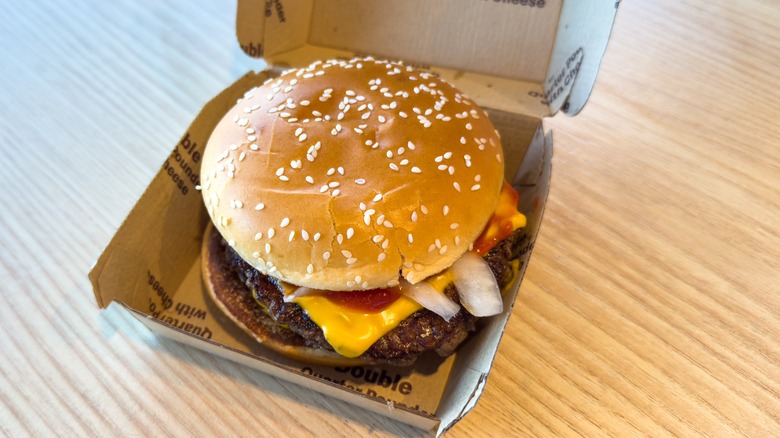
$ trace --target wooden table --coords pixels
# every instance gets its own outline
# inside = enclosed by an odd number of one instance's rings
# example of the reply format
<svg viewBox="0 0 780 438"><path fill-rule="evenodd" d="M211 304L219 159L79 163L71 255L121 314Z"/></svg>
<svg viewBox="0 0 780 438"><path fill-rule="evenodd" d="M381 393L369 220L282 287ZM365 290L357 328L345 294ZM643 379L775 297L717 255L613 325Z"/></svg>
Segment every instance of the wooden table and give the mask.
<svg viewBox="0 0 780 438"><path fill-rule="evenodd" d="M634 436L767 436L780 434L780 91L780 3L773 1L691 1L623 1L591 101L575 119L559 115L547 121L555 136L552 190L538 242L484 394L475 410L453 429L449 436ZM85 274L203 103L246 71L263 67L241 54L234 37L234 5L220 2L8 2L2 4L0 38L0 216L3 228L0 238L0 432L9 435L316 435L419 435L423 432L156 336L116 306L100 312Z"/></svg>

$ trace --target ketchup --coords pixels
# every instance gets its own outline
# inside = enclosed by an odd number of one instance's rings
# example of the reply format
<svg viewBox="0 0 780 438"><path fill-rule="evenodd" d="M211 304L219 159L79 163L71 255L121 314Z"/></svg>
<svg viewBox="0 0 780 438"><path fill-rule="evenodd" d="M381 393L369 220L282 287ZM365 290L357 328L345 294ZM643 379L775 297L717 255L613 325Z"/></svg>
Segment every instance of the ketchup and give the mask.
<svg viewBox="0 0 780 438"><path fill-rule="evenodd" d="M481 256L483 256L500 242L509 236L515 229L525 226L525 218L517 209L519 194L505 181L499 197L499 201L494 214L491 218L480 236L474 243L472 251Z"/></svg>
<svg viewBox="0 0 780 438"><path fill-rule="evenodd" d="M396 287L394 288L386 288L361 291L327 292L323 295L333 303L350 309L367 313L377 313L382 311L398 299L401 295L400 289Z"/></svg>

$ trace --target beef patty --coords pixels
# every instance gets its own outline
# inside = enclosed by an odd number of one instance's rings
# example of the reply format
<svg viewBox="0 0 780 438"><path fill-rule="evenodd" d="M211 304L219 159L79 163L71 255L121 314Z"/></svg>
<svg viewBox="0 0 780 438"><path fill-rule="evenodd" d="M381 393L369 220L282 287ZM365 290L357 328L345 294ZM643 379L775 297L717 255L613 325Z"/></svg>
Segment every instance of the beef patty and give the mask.
<svg viewBox="0 0 780 438"><path fill-rule="evenodd" d="M462 308L449 322L425 308L414 313L372 345L359 359L366 363L391 363L397 365L406 365L414 362L420 354L432 350L443 356L450 355L474 328L476 318ZM277 280L259 272L240 257L213 229L211 239L220 239L223 252L221 271L228 271L247 287L245 294L254 296L254 300L242 300L258 306L257 312L263 310L279 324L286 326L298 337L301 343L311 347L333 350L326 340L322 331L298 304L284 302L282 289ZM484 257L502 289L513 279L513 272L510 262L518 257L523 250L528 239L522 230L518 230L495 247ZM454 302L459 303L457 291L452 283L445 290L445 294Z"/></svg>

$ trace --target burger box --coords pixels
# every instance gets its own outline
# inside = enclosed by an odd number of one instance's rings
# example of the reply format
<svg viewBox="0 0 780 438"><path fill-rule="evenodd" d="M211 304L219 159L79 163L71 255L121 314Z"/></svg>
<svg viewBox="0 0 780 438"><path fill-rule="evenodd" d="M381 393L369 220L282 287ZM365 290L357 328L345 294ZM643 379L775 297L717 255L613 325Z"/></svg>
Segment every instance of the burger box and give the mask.
<svg viewBox="0 0 780 438"><path fill-rule="evenodd" d="M103 308L114 302L160 334L254 368L271 375L435 433L443 433L473 408L484 389L500 339L508 320L540 226L551 175L552 135L543 130L542 119L559 111L574 115L582 108L591 92L617 9L615 0L400 0L373 2L357 0L238 0L236 36L248 56L263 57L269 67L261 72L248 72L205 105L162 166L89 273L98 305ZM501 135L506 164L505 177L520 193L519 210L526 215L528 240L520 259L518 274L504 296L504 313L479 321L478 328L453 356L443 359L434 354L425 356L413 367L326 367L297 362L269 351L241 331L212 304L201 282L201 237L209 219L198 189L201 154L215 125L246 91L292 67L305 66L316 60L368 55L388 59L399 59L442 76L485 108Z"/></svg>

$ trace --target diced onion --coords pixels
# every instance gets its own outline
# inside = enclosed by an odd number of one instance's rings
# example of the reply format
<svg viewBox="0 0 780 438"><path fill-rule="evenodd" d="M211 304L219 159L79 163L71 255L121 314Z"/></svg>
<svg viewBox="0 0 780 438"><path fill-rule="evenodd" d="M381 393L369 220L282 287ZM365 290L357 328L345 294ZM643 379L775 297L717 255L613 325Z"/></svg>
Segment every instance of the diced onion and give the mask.
<svg viewBox="0 0 780 438"><path fill-rule="evenodd" d="M495 315L502 312L503 306L501 292L495 278L486 261L479 256L471 252L467 252L450 267L454 277L454 283L458 291L461 304L474 316L483 317Z"/></svg>
<svg viewBox="0 0 780 438"><path fill-rule="evenodd" d="M323 292L322 290L304 287L298 287L290 294L285 293L283 299L285 303L289 303L300 297L304 296L321 294Z"/></svg>
<svg viewBox="0 0 780 438"><path fill-rule="evenodd" d="M406 296L415 301L427 309L435 313L448 321L460 311L460 306L448 298L445 294L438 291L432 286L424 281L413 285L407 281L402 279L400 285L402 293Z"/></svg>

